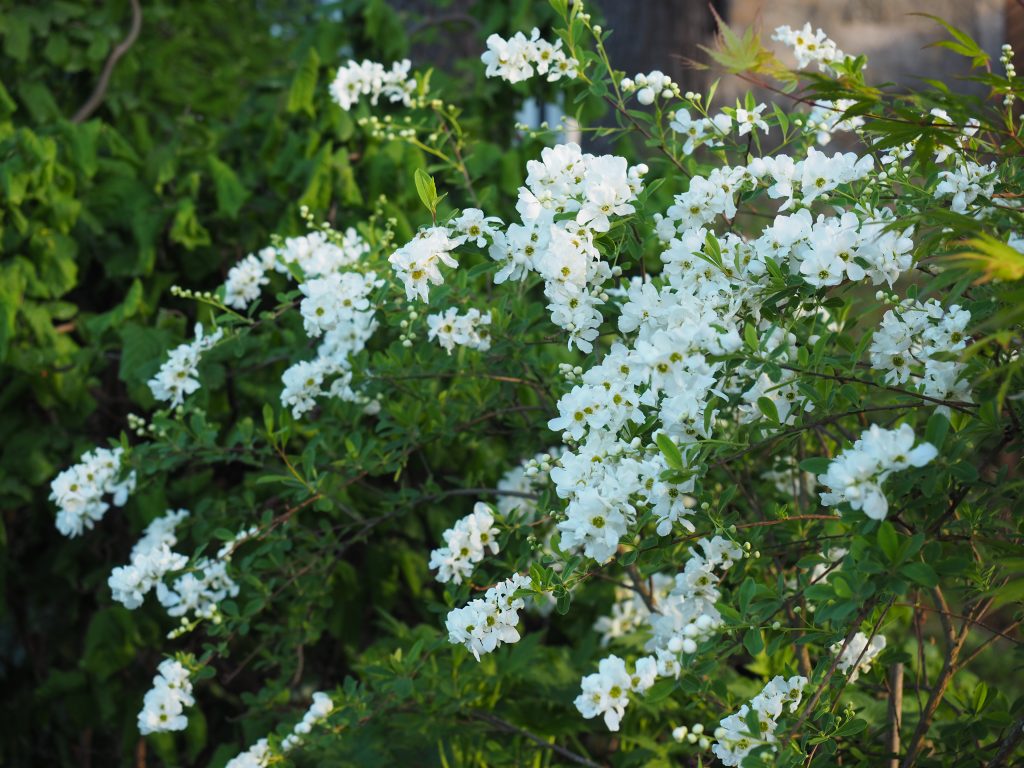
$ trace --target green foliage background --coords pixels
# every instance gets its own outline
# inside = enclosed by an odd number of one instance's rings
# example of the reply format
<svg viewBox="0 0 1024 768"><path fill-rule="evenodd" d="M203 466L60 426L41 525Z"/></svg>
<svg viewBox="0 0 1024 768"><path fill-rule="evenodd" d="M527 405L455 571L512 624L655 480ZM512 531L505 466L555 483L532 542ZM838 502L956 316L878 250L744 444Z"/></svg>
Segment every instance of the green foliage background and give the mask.
<svg viewBox="0 0 1024 768"><path fill-rule="evenodd" d="M169 503L190 507L208 486L229 484L239 468L227 466L170 480L170 489L131 502L126 515L93 536L68 543L55 533L47 483L70 459L126 429L126 414L154 405L145 383L195 319L192 304L169 297L172 284L213 289L239 257L268 243L270 233L300 233L299 205L306 205L339 225L365 219L385 191L401 238L414 231L402 211L417 210L410 175L424 164L419 152L400 144L364 145L351 115L330 104L325 90L337 66L349 57L389 61L407 55L413 42L427 50L448 32L377 0L342 2L144 2L141 35L116 65L100 107L82 123L71 119L95 87L103 64L131 27L129 2L68 2L6 4L0 10L0 443L0 577L3 587L0 609L0 764L129 764L139 741L133 718L159 654L161 631L151 616L112 605L105 583L111 557L128 550L140 527ZM528 152L504 151L517 101L458 64L434 75L435 88L454 81L469 114L462 120L482 139L469 162L486 201L517 187ZM394 607L408 580L423 580L397 556L366 551L369 571L345 567L349 591L337 595L340 621L327 632L366 642L378 616L360 606ZM472 34L545 22L551 11L521 2L482 7L469 26ZM168 741L163 758L172 763L206 762L212 745L237 740L236 725L219 721L193 728L177 757ZM211 411L238 406L214 401ZM268 723L251 723L252 738ZM413 40L404 31L419 27Z"/></svg>
<svg viewBox="0 0 1024 768"><path fill-rule="evenodd" d="M458 175L404 142L371 142L357 120L372 113L365 104L347 114L329 102L326 87L337 65L350 58L389 62L412 53L420 71L448 34L473 35L478 53L488 33L550 27L555 14L545 2L477 3L453 28L379 1L144 2L141 35L117 64L99 109L82 122L71 119L95 87L104 63L130 27L131 3L82 1L0 6L0 580L0 765L219 765L296 715L294 693L344 681L345 709L299 759L311 765L559 765L561 757L515 728L524 728L588 754L615 753L619 765L668 765L670 748L647 729L684 711L667 685L629 706L637 737L610 735L570 710L581 675L602 652L590 627L604 608L588 595L548 623L527 615L523 641L479 662L449 648L441 630L445 610L424 561L443 529L473 506L473 487L492 487L502 472L539 449L551 405L544 376L569 357L559 342L527 355L512 340L535 337L546 322L541 305L507 293L495 297L494 348L486 358L391 346L375 350L389 398L372 434L292 422L277 405L281 371L306 338L294 324L246 336L211 354L186 421L167 420L167 443L146 455L138 494L88 536L68 541L56 533L48 482L84 451L127 432L127 414L155 408L146 382L204 311L170 294L171 285L213 290L238 258L267 244L271 234L300 234L300 204L336 225L393 218L396 241L404 242L427 220L412 182L418 168L434 174L447 211L471 204ZM186 733L140 739L134 718L166 643L167 622L152 604L131 612L112 602L106 580L149 520L176 506L193 509L195 543L228 538L240 519L277 525L302 516L302 524L247 550L238 562L243 596L222 606L233 629L207 628L209 646L233 651L202 684ZM540 142L511 142L514 113L523 96L555 93L542 81L514 87L482 78L476 53L470 61L448 61L431 74L432 92L458 95L459 121L474 143L464 159L481 208L512 220L516 190ZM984 590L992 585L956 549L870 525L842 530L854 544L854 578L816 586L820 619L846 620L883 591L917 594L941 574ZM943 711L942 733L950 754L962 756L1021 716L1021 687L992 655L959 677L951 698L964 719ZM704 689L689 690L709 724L726 711L704 696L751 695L793 659L787 636L753 628L737 640L754 660L743 668L695 670L717 676ZM1019 358L991 382L980 422L950 438L948 462L929 470L929 499L944 501L947 487L979 481L971 459L999 439L1002 400L1020 369ZM736 593L745 617L766 623L779 609L779 593L748 566L738 570ZM807 385L831 409L859 408L868 399L863 388L816 380ZM983 488L963 527L972 534L986 507L1004 510L1020 491L1011 483ZM469 261L431 299L457 301L478 288L486 271ZM884 699L853 689L848 695L874 730L885 723ZM981 290L972 310L978 317L1019 300L1019 289ZM914 103L885 127L894 146L921 132ZM737 39L727 54L737 70L757 65L758 43ZM525 559L531 543L502 541L501 566ZM678 546L644 561L648 571L679 566ZM939 649L929 645L920 664L934 680L944 663ZM1000 587L1000 606L1020 600L1020 578ZM332 424L359 424L356 410L337 404ZM989 320L998 332L1019 322L1019 313ZM760 547L779 546L769 529L750 536ZM891 616L909 628L912 610L899 604ZM795 542L821 531L801 524L790 532ZM709 496L728 503L726 486L709 484ZM825 362L838 370L851 350L839 350ZM822 729L856 727L828 715ZM670 192L650 186L648 197L667 202ZM537 582L556 583L555 571L541 568ZM203 639L190 637L185 649L201 654ZM893 656L912 662L910 642ZM1015 551L990 540L994 556ZM971 233L966 216L948 222ZM923 159L941 131L924 139ZM1021 178L1019 159L1006 178ZM245 363L258 350L264 364ZM610 582L594 590L610 598Z"/></svg>

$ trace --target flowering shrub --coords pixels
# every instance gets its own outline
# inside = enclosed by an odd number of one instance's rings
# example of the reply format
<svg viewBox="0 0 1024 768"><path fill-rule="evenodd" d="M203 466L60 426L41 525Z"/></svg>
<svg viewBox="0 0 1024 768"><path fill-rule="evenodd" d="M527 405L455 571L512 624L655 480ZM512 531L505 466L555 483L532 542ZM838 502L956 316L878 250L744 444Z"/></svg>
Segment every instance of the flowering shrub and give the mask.
<svg viewBox="0 0 1024 768"><path fill-rule="evenodd" d="M588 151L558 128L523 129L522 142L548 141L517 173L515 197L478 188L460 108L409 63L343 63L328 91L338 111L358 110L367 148L396 146L428 157L429 166L405 168L393 183L415 189L423 208L400 211L385 198L369 218L334 225L304 208L305 232L283 233L233 267L217 290L175 289L197 306L196 338L173 349L148 386L158 406L109 448L99 448L53 480L59 533L88 536L109 507L136 497L141 540L110 563L110 598L137 612L155 588L166 655L137 715L141 733L169 733L230 710L244 731L216 755L229 765L268 765L284 757L330 764L520 764L547 759L585 764L860 765L1004 765L1020 752L1024 689L999 671L999 648L1019 667L1018 413L1021 144L1012 68L978 75L992 98L980 104L941 87L906 95L867 85L864 60L842 53L822 30L779 28L773 37L793 50L788 63L725 27L711 58L777 97L716 105L715 94L684 93L660 71L624 77L606 57L603 32L581 6L555 1L558 30L488 37L478 73L520 88L542 76L580 106L575 128L604 138ZM948 47L987 67L987 57L959 30ZM218 467L215 483L183 482Z"/></svg>

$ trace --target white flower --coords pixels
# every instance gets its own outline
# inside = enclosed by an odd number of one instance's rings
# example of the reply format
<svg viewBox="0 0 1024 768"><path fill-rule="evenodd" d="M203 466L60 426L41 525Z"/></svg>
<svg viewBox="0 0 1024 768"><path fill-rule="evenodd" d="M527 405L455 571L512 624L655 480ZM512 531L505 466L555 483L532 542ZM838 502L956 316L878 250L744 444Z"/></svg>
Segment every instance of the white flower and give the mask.
<svg viewBox="0 0 1024 768"><path fill-rule="evenodd" d="M486 39L487 50L481 55L481 60L486 66L485 73L486 77L497 77L512 83L523 82L536 74L545 75L550 82L565 77L571 80L577 76L578 62L573 58L567 57L561 49L561 40L557 40L553 43L540 39L538 29L534 28L529 39L520 31L507 40L494 33Z"/></svg>
<svg viewBox="0 0 1024 768"><path fill-rule="evenodd" d="M412 97L416 89L416 80L409 77L411 62L407 59L392 64L391 70L387 70L382 64L365 60L360 63L351 60L339 69L329 88L332 99L344 110L348 111L364 96L369 96L371 105L376 106L382 96L393 102L399 102L408 107L412 104Z"/></svg>
<svg viewBox="0 0 1024 768"><path fill-rule="evenodd" d="M223 330L218 328L213 334L204 337L203 326L197 323L195 327L195 340L187 344L183 344L172 350L167 361L163 363L156 376L151 379L148 384L155 398L167 402L172 407L183 404L185 396L199 390L198 365L203 353L213 347L223 336Z"/></svg>
<svg viewBox="0 0 1024 768"><path fill-rule="evenodd" d="M850 683L856 681L860 673L869 671L872 661L886 647L886 640L884 635L874 635L869 642L868 638L863 632L857 632L844 647L842 642L835 643L829 647L834 656L841 653L837 665L837 669L844 674L848 675Z"/></svg>
<svg viewBox="0 0 1024 768"><path fill-rule="evenodd" d="M453 307L442 313L431 314L427 317L428 331L428 339L432 341L436 339L439 345L449 353L457 346L464 346L468 348L483 351L490 349L490 336L487 328L491 323L491 312L481 314L478 309L472 308L462 315L459 314L457 308Z"/></svg>
<svg viewBox="0 0 1024 768"><path fill-rule="evenodd" d="M601 660L598 667L598 672L584 677L581 682L582 693L575 699L574 704L583 716L588 719L601 715L609 731L618 731L621 719L628 703L628 694L633 686L632 679L626 668L625 663L621 658L612 655Z"/></svg>
<svg viewBox="0 0 1024 768"><path fill-rule="evenodd" d="M97 448L82 455L79 463L64 470L52 480L50 498L58 507L56 525L61 534L70 537L78 536L101 520L110 505L123 506L136 484L135 470L125 473L123 449L118 447L113 449Z"/></svg>
<svg viewBox="0 0 1024 768"><path fill-rule="evenodd" d="M483 599L475 599L463 608L456 608L449 612L446 622L450 643L464 645L479 660L481 653L490 653L502 644L519 642L520 636L516 628L519 621L518 613L525 605L524 599L515 596L519 590L532 589L532 582L529 577L516 574L486 591Z"/></svg>
<svg viewBox="0 0 1024 768"><path fill-rule="evenodd" d="M457 521L454 526L443 533L445 546L432 551L429 568L438 570L437 581L444 583L450 581L459 584L471 575L475 564L480 563L488 550L493 555L499 554L499 546L497 540L498 530L494 524L494 518L490 508L482 502L477 502L471 514Z"/></svg>
<svg viewBox="0 0 1024 768"><path fill-rule="evenodd" d="M824 506L836 506L845 502L853 509L862 510L870 518L880 520L887 516L888 502L881 487L887 477L893 472L912 467L922 467L937 456L937 448L926 442L914 447L915 437L913 430L908 424L902 424L898 429L888 430L872 425L854 444L829 463L826 473L818 476L818 481L829 489L819 495Z"/></svg>
<svg viewBox="0 0 1024 768"><path fill-rule="evenodd" d="M159 666L153 681L153 687L144 697L143 708L138 715L138 727L142 736L151 733L184 730L188 724L184 709L193 705L192 686L187 669L177 660L165 659Z"/></svg>

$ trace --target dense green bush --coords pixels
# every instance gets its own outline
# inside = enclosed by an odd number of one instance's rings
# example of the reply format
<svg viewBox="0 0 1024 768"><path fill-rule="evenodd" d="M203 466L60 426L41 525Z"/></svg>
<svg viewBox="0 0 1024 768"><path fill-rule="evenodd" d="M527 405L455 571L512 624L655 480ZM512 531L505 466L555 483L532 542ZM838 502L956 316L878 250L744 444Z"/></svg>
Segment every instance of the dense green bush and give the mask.
<svg viewBox="0 0 1024 768"><path fill-rule="evenodd" d="M913 94L868 85L863 62L808 29L779 31L803 71L779 61L753 33L723 32L709 59L775 95L776 105L716 103L714 94L683 94L658 72L625 77L604 54L605 32L575 2L474 9L483 58L437 70L390 68L409 51L408 16L375 1L332 5L263 4L249 17L217 4L145 6L144 32L119 62L97 113L71 121L136 5L107 18L70 3L6 14L2 35L17 85L3 92L3 449L0 484L5 514L4 759L14 763L222 764L256 744L247 764L414 765L884 765L1002 765L1021 755L1019 448L1022 145L1010 51L995 63L956 29L943 45L973 60L989 99L961 96L939 82ZM572 118L557 126L514 127L515 107L528 95L560 105ZM818 149L835 135L856 153ZM430 23L411 25L429 42L440 35ZM568 140L579 131L592 156Z"/></svg>

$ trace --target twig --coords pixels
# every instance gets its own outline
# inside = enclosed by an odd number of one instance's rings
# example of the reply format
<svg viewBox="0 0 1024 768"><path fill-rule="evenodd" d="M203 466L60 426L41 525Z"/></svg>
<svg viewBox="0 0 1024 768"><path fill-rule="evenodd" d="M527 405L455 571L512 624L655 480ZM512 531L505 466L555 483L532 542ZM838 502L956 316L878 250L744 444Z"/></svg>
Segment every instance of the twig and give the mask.
<svg viewBox="0 0 1024 768"><path fill-rule="evenodd" d="M1024 716L1016 720L1009 728L1006 736L1002 742L998 752L988 764L988 768L998 768L1009 764L1009 758L1024 734ZM1020 0L1023 4L1024 0Z"/></svg>
<svg viewBox="0 0 1024 768"><path fill-rule="evenodd" d="M889 764L891 768L899 768L900 734L900 729L902 721L902 710L904 667L903 662L897 662L893 667L890 679L889 717L890 728L889 741L889 751L892 756Z"/></svg>
<svg viewBox="0 0 1024 768"><path fill-rule="evenodd" d="M495 715L482 712L472 712L471 716L479 720L488 722L505 730L523 736L538 745L551 750L562 757L575 763L593 768L602 768L601 765L585 757L554 743L547 741L527 730L513 724Z"/></svg>
<svg viewBox="0 0 1024 768"><path fill-rule="evenodd" d="M113 50L105 63L95 88L89 98L78 110L70 120L74 123L81 123L88 119L99 107L105 96L113 70L118 61L132 46L136 41L141 30L142 20L142 10L139 0L129 0L132 12L131 26L127 35Z"/></svg>

